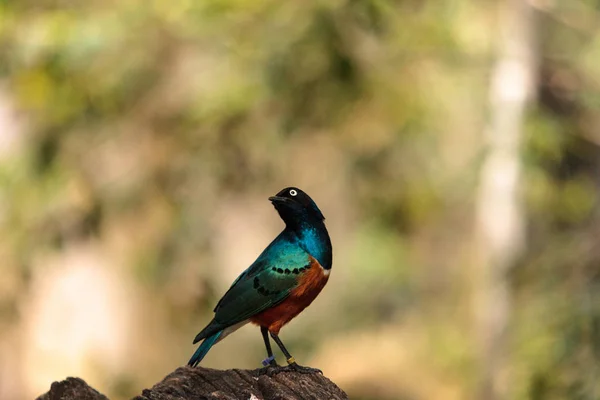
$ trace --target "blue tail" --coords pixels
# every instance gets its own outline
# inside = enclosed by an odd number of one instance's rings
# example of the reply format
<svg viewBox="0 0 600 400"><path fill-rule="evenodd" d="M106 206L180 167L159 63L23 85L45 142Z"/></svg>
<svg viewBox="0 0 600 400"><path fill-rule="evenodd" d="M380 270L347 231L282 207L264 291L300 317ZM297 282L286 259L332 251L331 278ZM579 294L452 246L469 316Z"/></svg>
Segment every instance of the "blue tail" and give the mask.
<svg viewBox="0 0 600 400"><path fill-rule="evenodd" d="M195 352L189 361L187 365L194 367L199 364L206 355L211 348L216 342L220 337L223 332L222 330L206 338L201 344Z"/></svg>

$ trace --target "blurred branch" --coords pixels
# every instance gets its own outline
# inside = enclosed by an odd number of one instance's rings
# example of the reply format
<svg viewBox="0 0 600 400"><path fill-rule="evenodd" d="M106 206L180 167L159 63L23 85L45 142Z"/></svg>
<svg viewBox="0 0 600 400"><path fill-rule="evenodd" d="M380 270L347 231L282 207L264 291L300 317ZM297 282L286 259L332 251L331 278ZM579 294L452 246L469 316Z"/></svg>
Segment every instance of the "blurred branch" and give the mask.
<svg viewBox="0 0 600 400"><path fill-rule="evenodd" d="M501 3L500 32L496 62L493 68L490 92L490 118L488 126L488 153L481 172L479 193L477 203L477 232L479 236L480 274L476 288L478 309L477 322L482 354L483 369L481 398L490 399L506 398L507 382L504 376L507 350L505 334L507 330L511 306L511 299L506 274L519 255L523 245L523 217L519 193L519 183L521 172L520 151L524 113L533 93L536 55L533 37L535 28L533 10L526 0L507 0Z"/></svg>

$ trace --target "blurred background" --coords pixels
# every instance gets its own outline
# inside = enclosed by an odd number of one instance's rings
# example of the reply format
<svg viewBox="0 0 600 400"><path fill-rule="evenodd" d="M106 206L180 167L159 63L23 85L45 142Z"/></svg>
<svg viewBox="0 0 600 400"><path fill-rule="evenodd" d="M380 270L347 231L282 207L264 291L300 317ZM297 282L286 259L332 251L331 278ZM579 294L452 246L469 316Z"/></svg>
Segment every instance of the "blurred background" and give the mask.
<svg viewBox="0 0 600 400"><path fill-rule="evenodd" d="M291 184L308 191L325 214L334 246L334 268L328 285L313 305L282 331L282 338L300 363L319 368L354 399L600 399L600 2L591 0L347 0L291 2L268 0L124 0L118 1L0 0L0 399L30 399L48 390L50 382L78 375L112 399L128 399L186 362L194 350L191 339L210 320L216 300L284 226L266 198ZM258 368L265 354L259 330L248 325L213 348L202 365L214 368Z"/></svg>

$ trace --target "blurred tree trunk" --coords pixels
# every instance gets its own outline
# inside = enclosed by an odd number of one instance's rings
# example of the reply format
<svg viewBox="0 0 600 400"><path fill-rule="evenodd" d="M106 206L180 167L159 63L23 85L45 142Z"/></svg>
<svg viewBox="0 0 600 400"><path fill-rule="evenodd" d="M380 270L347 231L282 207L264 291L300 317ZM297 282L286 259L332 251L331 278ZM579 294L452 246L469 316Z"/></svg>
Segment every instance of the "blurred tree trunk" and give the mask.
<svg viewBox="0 0 600 400"><path fill-rule="evenodd" d="M534 11L526 0L504 0L499 3L499 15L496 59L492 70L485 159L482 166L477 204L476 234L477 258L477 278L475 282L476 325L482 370L479 398L492 400L506 398L508 386L507 373L507 327L511 312L511 295L506 273L517 259L523 246L524 236L524 218L520 200L519 186L521 171L520 148L522 143L524 114L531 99L535 85L536 55L534 40L535 22Z"/></svg>

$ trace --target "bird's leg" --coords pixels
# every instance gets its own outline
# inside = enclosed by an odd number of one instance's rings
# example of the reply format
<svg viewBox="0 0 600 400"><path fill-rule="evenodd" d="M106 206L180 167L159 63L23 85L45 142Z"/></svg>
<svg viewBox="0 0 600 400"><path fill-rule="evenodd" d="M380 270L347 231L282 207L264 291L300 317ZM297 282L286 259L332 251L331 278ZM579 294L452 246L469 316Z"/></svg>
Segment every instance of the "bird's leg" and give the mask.
<svg viewBox="0 0 600 400"><path fill-rule="evenodd" d="M277 344L286 357L289 366L287 367L291 370L302 373L322 373L322 371L318 369L309 367L301 366L297 364L294 358L288 351L276 333L270 332L270 334L273 339Z"/></svg>
<svg viewBox="0 0 600 400"><path fill-rule="evenodd" d="M277 367L278 365L273 354L268 334L268 329L265 327L261 327L261 331L267 352L268 358L262 361L263 366L267 367L269 366L273 367Z"/></svg>
<svg viewBox="0 0 600 400"><path fill-rule="evenodd" d="M262 361L264 368L261 369L259 373L261 375L265 374L269 376L273 376L281 371L282 367L278 365L273 354L268 334L268 329L261 326L261 331L267 352L268 356L265 360Z"/></svg>

